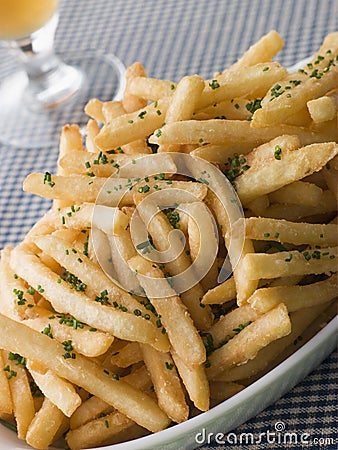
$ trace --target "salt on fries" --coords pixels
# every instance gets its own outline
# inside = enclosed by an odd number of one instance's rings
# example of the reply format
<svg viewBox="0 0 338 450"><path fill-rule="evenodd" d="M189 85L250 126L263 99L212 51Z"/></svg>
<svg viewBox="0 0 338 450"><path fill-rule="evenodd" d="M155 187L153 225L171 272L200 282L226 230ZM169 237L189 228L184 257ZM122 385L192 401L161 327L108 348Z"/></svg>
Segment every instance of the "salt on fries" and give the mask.
<svg viewBox="0 0 338 450"><path fill-rule="evenodd" d="M333 315L337 284L337 225L336 218L338 156L337 131L337 86L338 32L328 35L310 63L292 74L272 59L283 46L283 39L273 30L249 48L238 61L209 80L190 74L178 82L149 78L140 62L128 67L123 101L90 100L85 109L89 117L84 145L78 125L67 125L62 129L56 173L32 173L24 180L23 190L54 200L51 210L36 223L17 247L2 249L0 265L0 413L2 422L16 428L18 436L36 449L43 449L64 435L70 449L104 445L133 439L178 423L239 392L294 351L300 335L310 338ZM232 198L223 203L206 170L199 172L201 161L218 168L224 183L234 188ZM229 209L232 202L238 203L236 192L245 212L234 224ZM185 289L177 289L175 278L187 271L194 282ZM187 176L177 155L188 154L193 176ZM207 271L203 272L203 262L210 251L216 254ZM243 239L233 247L234 230L243 229ZM227 279L220 278L225 266L230 268Z"/></svg>

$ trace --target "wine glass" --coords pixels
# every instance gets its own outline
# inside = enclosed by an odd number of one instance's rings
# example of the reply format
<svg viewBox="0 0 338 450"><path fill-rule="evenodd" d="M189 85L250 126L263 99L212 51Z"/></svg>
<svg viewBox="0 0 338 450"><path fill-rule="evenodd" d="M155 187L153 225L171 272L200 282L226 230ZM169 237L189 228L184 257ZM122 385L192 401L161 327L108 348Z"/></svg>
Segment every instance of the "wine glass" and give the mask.
<svg viewBox="0 0 338 450"><path fill-rule="evenodd" d="M58 9L58 0L0 0L0 38L16 56L23 69L0 81L0 143L26 148L38 148L57 145L61 126L70 122L77 123L81 126L87 122L88 118L84 113L84 106L90 98L98 98L104 101L122 98L125 67L117 57L111 54L103 54L95 50L83 52L79 51L70 51L57 56L54 51L54 37L59 18Z"/></svg>

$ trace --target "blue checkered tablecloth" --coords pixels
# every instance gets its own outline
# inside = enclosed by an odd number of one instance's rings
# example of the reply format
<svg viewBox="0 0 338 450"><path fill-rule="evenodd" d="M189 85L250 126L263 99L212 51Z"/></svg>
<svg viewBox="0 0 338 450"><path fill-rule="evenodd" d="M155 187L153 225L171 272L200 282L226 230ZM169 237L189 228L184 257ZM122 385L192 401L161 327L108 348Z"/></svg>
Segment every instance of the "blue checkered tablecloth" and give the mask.
<svg viewBox="0 0 338 450"><path fill-rule="evenodd" d="M196 73L210 78L214 72L221 70L232 63L253 43L271 29L276 29L287 43L277 58L282 64L288 66L316 51L327 33L338 30L338 0L105 0L61 0L60 20L56 36L56 51L95 49L116 54L127 66L136 61L142 62L149 76L169 79L175 81L184 75ZM300 384L273 405L237 429L236 433L246 432L257 433L271 429L278 419L284 421L289 429L319 437L337 438L336 355L332 354ZM0 135L0 247L16 244L49 206L50 202L22 192L22 182L26 175L33 171L41 172L54 171L58 148L31 149L17 148L2 145ZM16 62L4 47L0 47L0 81L16 69ZM211 444L202 449L245 448L244 444L224 447ZM310 447L330 449L337 446L327 443ZM97 83L104 83L98 72ZM268 448L283 448L275 444L271 444Z"/></svg>

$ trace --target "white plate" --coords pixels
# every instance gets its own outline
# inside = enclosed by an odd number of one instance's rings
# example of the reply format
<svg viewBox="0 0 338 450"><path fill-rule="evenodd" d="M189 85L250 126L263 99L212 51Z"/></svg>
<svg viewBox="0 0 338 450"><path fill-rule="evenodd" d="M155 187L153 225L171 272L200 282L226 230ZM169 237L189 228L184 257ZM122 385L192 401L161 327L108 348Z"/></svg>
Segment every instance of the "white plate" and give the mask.
<svg viewBox="0 0 338 450"><path fill-rule="evenodd" d="M338 324L338 315L297 351L268 373L242 391L208 411L197 416L187 421L152 435L119 444L98 448L106 450L190 450L208 442L202 442L201 434L205 430L206 434L214 436L219 432L224 435L254 417L289 391L323 361L335 349ZM33 449L19 439L13 431L1 426L0 431L0 450ZM290 73L297 70L312 58L306 58L288 69Z"/></svg>

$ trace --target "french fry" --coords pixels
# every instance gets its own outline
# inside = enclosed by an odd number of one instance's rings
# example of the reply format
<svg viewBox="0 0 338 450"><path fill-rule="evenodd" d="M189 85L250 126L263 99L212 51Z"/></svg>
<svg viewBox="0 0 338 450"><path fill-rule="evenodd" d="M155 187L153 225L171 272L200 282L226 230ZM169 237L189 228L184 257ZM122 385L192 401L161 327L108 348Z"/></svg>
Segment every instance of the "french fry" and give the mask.
<svg viewBox="0 0 338 450"><path fill-rule="evenodd" d="M202 78L196 75L192 76L183 77L178 84L172 97L171 102L167 110L165 118L166 123L176 122L183 120L187 120L191 118L194 112L196 103L198 100L203 90L204 86L204 82Z"/></svg>
<svg viewBox="0 0 338 450"><path fill-rule="evenodd" d="M333 49L337 50L338 34L338 32L333 32L329 33L325 36L322 44L318 51L315 55L313 59L314 62L318 59L318 55L319 55L325 52L326 53L330 54L329 50Z"/></svg>
<svg viewBox="0 0 338 450"><path fill-rule="evenodd" d="M41 449L42 450L48 447L52 443L57 432L63 423L64 417L63 413L49 400L45 398L42 406L34 417L28 429L26 437L27 443L37 449Z"/></svg>
<svg viewBox="0 0 338 450"><path fill-rule="evenodd" d="M167 173L171 174L176 173L177 168L170 155L152 156L148 154L139 154L127 155L123 154L111 155L104 154L101 152L97 152L91 155L86 152L73 152L60 161L61 166L67 168L72 169L73 173L82 174L84 175L90 172L99 177L109 177L114 174L118 174L121 178L126 177L130 178L141 177L146 173L150 176L152 174Z"/></svg>
<svg viewBox="0 0 338 450"><path fill-rule="evenodd" d="M269 206L264 212L264 216L277 219L284 219L291 221L315 222L326 222L332 218L336 211L337 207L337 202L333 193L329 189L322 192L320 203L316 207L303 205L276 203Z"/></svg>
<svg viewBox="0 0 338 450"><path fill-rule="evenodd" d="M13 410L13 405L9 385L9 381L7 377L7 372L1 369L0 374L0 410L1 414L5 413L6 414L11 414ZM7 364L7 360L8 354L0 349L0 367L5 368Z"/></svg>
<svg viewBox="0 0 338 450"><path fill-rule="evenodd" d="M141 361L142 361L142 355L140 351L139 344L134 342L135 343L127 343L123 348L112 355L111 359L111 363L119 367L125 368L130 366Z"/></svg>
<svg viewBox="0 0 338 450"><path fill-rule="evenodd" d="M165 123L171 123L191 119L195 110L197 102L198 102L204 88L204 80L200 77L196 75L192 76L183 77L178 84L172 97L171 102L167 110L165 118ZM171 145L167 146L161 146L158 148L158 152L169 152L180 151L180 146L174 146Z"/></svg>
<svg viewBox="0 0 338 450"><path fill-rule="evenodd" d="M306 182L302 181L296 181L279 189L269 194L269 199L271 203L276 203L297 204L316 207L320 203L323 192L323 190L313 183Z"/></svg>
<svg viewBox="0 0 338 450"><path fill-rule="evenodd" d="M283 150L281 150L282 154L279 159L274 158L266 162L264 166L260 168L249 169L241 175L236 178L235 183L237 192L243 204L245 205L262 195L269 193L319 170L338 153L338 146L335 142L327 143L312 144L283 154Z"/></svg>
<svg viewBox="0 0 338 450"><path fill-rule="evenodd" d="M34 245L32 242L32 238L37 235L41 235L50 234L55 231L56 228L54 222L54 212L54 208L49 210L40 218L37 221L28 232L24 238L23 241L25 244L30 246Z"/></svg>
<svg viewBox="0 0 338 450"><path fill-rule="evenodd" d="M223 316L215 323L212 326L208 331L212 338L213 346L216 348L223 344L230 339L240 332L242 327L244 327L258 319L261 313L253 309L251 305L245 305L235 309Z"/></svg>
<svg viewBox="0 0 338 450"><path fill-rule="evenodd" d="M205 293L201 302L204 304L220 304L231 301L236 298L236 286L235 281L233 276L222 283L213 288L209 290Z"/></svg>
<svg viewBox="0 0 338 450"><path fill-rule="evenodd" d="M94 447L104 445L106 441L110 442L114 442L114 438L122 432L134 426L134 422L125 415L117 411L115 411L101 418L96 419L87 423L76 429L69 431L66 436L67 444L74 450L80 449L86 447Z"/></svg>
<svg viewBox="0 0 338 450"><path fill-rule="evenodd" d="M253 242L247 238L243 240L234 233L234 239L231 240L231 236L227 233L230 228L229 219L229 208L226 212L224 206L214 193L209 191L206 201L207 204L215 214L218 224L222 231L224 239L228 252L229 260L235 281L238 305L245 304L246 300L254 291L258 285L257 280L250 280L247 278L242 276L240 269L241 261L246 254L254 252ZM236 233L241 235L240 229L244 233L244 229L241 227L239 221L239 226L236 227Z"/></svg>
<svg viewBox="0 0 338 450"><path fill-rule="evenodd" d="M140 344L140 346L144 361L152 379L159 406L173 421L179 423L187 420L189 413L189 409L186 403L183 389L182 388L180 379L178 376L175 365L171 357L170 353L160 352L145 344Z"/></svg>
<svg viewBox="0 0 338 450"><path fill-rule="evenodd" d="M99 398L94 396L91 396L82 403L72 416L70 420L70 428L75 429L89 422L94 419L98 418L102 414L109 414L114 411L114 408ZM149 388L151 384L151 380L145 366L143 365L138 369L128 375L123 377L123 380L136 387L142 390Z"/></svg>
<svg viewBox="0 0 338 450"><path fill-rule="evenodd" d="M338 100L337 95L337 91L335 94L322 96L316 99L310 100L306 104L312 119L315 123L319 123L328 121L334 119L337 112L337 102Z"/></svg>
<svg viewBox="0 0 338 450"><path fill-rule="evenodd" d="M330 246L337 244L338 236L337 238L338 227L334 224L315 224L290 222L290 221L259 217L252 217L245 219L246 227L246 234L250 239L259 240L273 240L282 243L289 243L297 245L307 244L312 245Z"/></svg>
<svg viewBox="0 0 338 450"><path fill-rule="evenodd" d="M295 113L305 107L308 101L325 95L328 91L337 88L337 81L338 69L334 66L330 67L329 61L331 57L326 53L321 62L308 71L308 76L304 79L299 79L299 74L292 74L287 78L285 82L277 83L271 90L262 103L262 108L255 111L251 125L254 127L264 127L276 125L278 123L282 123L290 116L290 112ZM286 91L285 86L291 86ZM317 77L321 77L319 82ZM313 75L315 72L317 76Z"/></svg>
<svg viewBox="0 0 338 450"><path fill-rule="evenodd" d="M141 293L140 285L138 281L133 272L128 265L127 261L131 258L136 255L137 252L133 244L130 233L129 228L120 236L116 236L108 238L110 248L111 252L111 256L113 263L116 275L117 281L124 287L128 287L129 292L137 293Z"/></svg>
<svg viewBox="0 0 338 450"><path fill-rule="evenodd" d="M109 298L126 308L129 312L133 312L135 309L139 309L144 315L148 313L148 310L136 300L127 292L118 286L94 263L79 250L73 251L67 242L52 236L47 236L36 238L36 242L39 247L44 249L46 253L51 255L64 267L71 273L76 275L86 285L85 292L89 290L89 294L93 296L101 296L102 292ZM77 259L81 258L81 262Z"/></svg>
<svg viewBox="0 0 338 450"><path fill-rule="evenodd" d="M72 205L66 208L62 208L57 211L54 211L54 217L50 218L55 221L57 227L65 227L79 230L90 229L92 226L100 229L109 235L121 234L128 227L128 218L121 210L115 207L110 207L102 205L96 205L93 203L83 203L80 205Z"/></svg>
<svg viewBox="0 0 338 450"><path fill-rule="evenodd" d="M165 116L169 103L168 99L162 99L157 102L151 104L135 112L130 113L117 117L115 120L104 125L97 137L95 141L97 146L102 150L110 150L134 141L138 139L145 138L161 125Z"/></svg>
<svg viewBox="0 0 338 450"><path fill-rule="evenodd" d="M270 344L260 350L255 358L250 360L243 365L235 366L225 371L216 378L225 382L230 382L247 379L254 376L260 372L265 370L269 364L271 365L278 355L282 353L288 346L293 345L295 348L295 343L297 340L303 333L327 306L327 304L312 306L314 307L305 308L290 314L291 328L291 332L287 335L270 343Z"/></svg>
<svg viewBox="0 0 338 450"><path fill-rule="evenodd" d="M303 308L314 306L320 304L329 302L337 296L337 277L334 275L325 280L306 285L286 286L280 286L257 289L248 300L248 302L258 313L263 313L274 307L278 304L283 301L289 312L293 312Z"/></svg>
<svg viewBox="0 0 338 450"><path fill-rule="evenodd" d="M60 136L59 151L57 166L57 175L67 175L66 171L60 166L60 161L63 156L70 153L75 150L78 151L83 151L82 137L79 126L75 124L70 125L66 125L62 128Z"/></svg>
<svg viewBox="0 0 338 450"><path fill-rule="evenodd" d="M10 267L10 258L12 249L10 247L6 247L1 250L0 267L0 294L2 309L3 313L17 320L21 320L27 317L27 309L35 305L35 300L26 284L20 279L16 275Z"/></svg>
<svg viewBox="0 0 338 450"><path fill-rule="evenodd" d="M328 248L311 249L300 252L298 250L278 252L273 254L253 253L247 254L242 261L245 275L250 280L265 279L274 278L292 275L321 274L325 273L329 274L337 271L337 247L326 247Z"/></svg>
<svg viewBox="0 0 338 450"><path fill-rule="evenodd" d="M13 406L13 411L16 423L17 431L19 439L25 439L29 426L35 415L35 410L33 398L31 392L27 371L21 363L17 364L18 360L14 363L10 357L10 355L14 353L19 354L18 350L11 353L10 349L0 345L4 350L2 353L5 365L3 369L7 375ZM6 332L3 328L1 332ZM19 358L22 358L21 353Z"/></svg>
<svg viewBox="0 0 338 450"><path fill-rule="evenodd" d="M97 153L98 149L95 143L95 139L100 129L98 123L94 120L90 119L87 124L86 127L86 150L91 153Z"/></svg>
<svg viewBox="0 0 338 450"><path fill-rule="evenodd" d="M210 384L210 395L212 403L216 405L225 400L231 397L239 392L245 388L245 386L240 384L236 383L217 381L212 381Z"/></svg>
<svg viewBox="0 0 338 450"><path fill-rule="evenodd" d="M172 287L168 284L165 290L161 290L163 297L159 298L155 298L151 295L154 291L154 286L162 280L166 282L163 271L153 266L153 264L140 256L136 256L127 262L131 268L137 271L137 276L147 295L159 314L168 335L171 345L183 361L189 366L193 367L203 363L205 360L205 349L202 341L190 317L186 308Z"/></svg>
<svg viewBox="0 0 338 450"><path fill-rule="evenodd" d="M132 313L122 311L117 307L104 305L87 297L83 292L78 292L71 289L67 283L40 262L38 257L22 248L17 247L12 253L11 264L19 274L29 281L30 285L43 289L43 293L45 298L50 301L54 308L61 313L68 313L82 322L86 323L90 326L109 333L122 339L150 343L161 350L168 350L168 341L166 336L162 334L152 323Z"/></svg>
<svg viewBox="0 0 338 450"><path fill-rule="evenodd" d="M215 103L193 114L193 120L200 120L213 119L220 118L234 120L248 120L252 115L251 111L255 106L255 102L243 97L236 97L238 98L227 99L220 102L219 103Z"/></svg>
<svg viewBox="0 0 338 450"><path fill-rule="evenodd" d="M103 108L104 103L98 99L94 98L89 100L85 106L85 113L93 119L94 119L99 122L105 122L105 118L102 110Z"/></svg>
<svg viewBox="0 0 338 450"><path fill-rule="evenodd" d="M126 113L126 112L123 107L123 105L121 101L107 101L102 103L102 114L104 119L103 123L107 123L122 115Z"/></svg>
<svg viewBox="0 0 338 450"><path fill-rule="evenodd" d="M65 361L63 345L48 337L10 319L0 314L0 325L3 332L0 337L0 347L4 348L9 351L16 352L20 351L22 355L28 359L36 359L44 366L53 370L56 374L85 389L113 406L121 412L151 431L157 431L166 427L169 423L169 419L152 399L122 380L115 380L107 375L98 365L82 356L77 354L75 359L70 358ZM26 413L25 422L30 422L29 417ZM20 408L22 408L22 397L20 396ZM11 338L15 335L16 339Z"/></svg>
<svg viewBox="0 0 338 450"><path fill-rule="evenodd" d="M210 405L209 383L206 374L204 366L202 364L196 367L192 368L186 365L173 349L171 352L172 356L178 371L186 388L190 398L194 404L199 410L204 411L208 410Z"/></svg>
<svg viewBox="0 0 338 450"><path fill-rule="evenodd" d="M77 124L66 125L62 128L60 138L59 148L59 152L57 164L57 175L68 175L72 172L68 173L60 164L60 160L66 155L70 153L75 150L83 150L82 136L81 133L80 128ZM68 206L69 203L60 199L53 201L53 208L56 209L62 207Z"/></svg>
<svg viewBox="0 0 338 450"><path fill-rule="evenodd" d="M77 410L72 414L70 421L70 429L76 429L89 422L92 420L97 418L101 415L105 415L109 414L114 411L114 408L104 401L97 397L91 396L81 404Z"/></svg>
<svg viewBox="0 0 338 450"><path fill-rule="evenodd" d="M68 382L58 376L51 370L41 371L34 367L34 362L27 361L27 366L36 384L46 397L61 411L69 418L79 406L81 403L81 397L76 392L75 388Z"/></svg>
<svg viewBox="0 0 338 450"><path fill-rule="evenodd" d="M136 111L141 108L143 108L147 105L147 101L145 101L129 92L129 88L130 84L135 77L146 77L147 75L145 70L143 66L140 62L136 62L129 66L126 70L125 78L126 80L126 85L125 90L123 96L122 104L124 109L128 113Z"/></svg>
<svg viewBox="0 0 338 450"><path fill-rule="evenodd" d="M84 202L110 206L130 206L134 204L133 193L129 188L134 184L130 179L124 178L115 178L95 177L84 175L66 176L68 177L53 175L51 178L52 188L45 180L47 174L38 173L28 175L24 182L23 189L28 192L47 198L54 199L66 199L72 205ZM175 188L190 192L197 198L201 200L205 197L207 190L206 186L200 183L183 181L169 180L164 181L158 177L146 184L150 187L151 191L169 189ZM187 198L183 197L184 202L191 201L191 196Z"/></svg>
<svg viewBox="0 0 338 450"><path fill-rule="evenodd" d="M134 77L130 82L129 88L129 92L138 97L155 102L162 98L172 96L177 86L177 83L167 80L163 80L147 77Z"/></svg>
<svg viewBox="0 0 338 450"><path fill-rule="evenodd" d="M191 144L200 145L201 143L227 145L242 144L254 147L264 143L283 134L295 135L299 136L303 146L314 142L326 142L331 139L334 140L336 135L328 135L326 130L313 131L305 128L289 125L279 125L263 128L252 128L248 120L234 120L212 119L210 120L189 120L181 122L176 122L165 125L155 131L149 138L149 142L153 144Z"/></svg>
<svg viewBox="0 0 338 450"><path fill-rule="evenodd" d="M249 66L239 68L235 71L226 71L219 75L206 86L203 92L200 100L197 105L197 109L200 110L210 105L226 99L231 99L235 97L249 96L255 98L264 96L271 85L281 79L287 73L285 68L281 67L278 63L272 62L265 62Z"/></svg>
<svg viewBox="0 0 338 450"><path fill-rule="evenodd" d="M72 205L76 203L88 202L89 203L94 203L100 193L100 203L110 206L117 206L118 201L122 196L120 192L120 186L125 187L128 182L127 179L107 179L103 177L92 177L87 175L67 176L61 176L55 175L51 177L52 186L46 182L46 174L33 173L27 176L23 185L24 190L46 198L55 199L63 199ZM126 192L123 198L125 204L132 204L132 198Z"/></svg>
<svg viewBox="0 0 338 450"><path fill-rule="evenodd" d="M261 62L269 61L282 49L284 45L284 41L277 31L273 30L264 35L256 42L240 57L238 61L231 65L228 70L235 71L239 68L254 65Z"/></svg>
<svg viewBox="0 0 338 450"><path fill-rule="evenodd" d="M168 235L174 229L161 211L153 217L149 224L147 219L153 208L144 202L143 202L138 205L138 211L144 223L147 223L149 232L153 239L155 245L158 250L164 252L168 247ZM212 318L211 313L208 307L202 308L200 306L200 300L203 296L203 291L201 285L193 280L185 278L185 282L192 282L192 287L181 294L181 298L183 302L187 307L190 314L194 322L198 329L206 329L211 323ZM189 256L182 252L177 258L167 262L165 266L171 276L174 276L180 274L188 269L191 263ZM138 199L134 197L137 204L138 203ZM193 278L196 276L192 273Z"/></svg>
<svg viewBox="0 0 338 450"><path fill-rule="evenodd" d="M282 153L286 153L291 152L297 149L301 146L300 138L296 135L289 135L281 135L253 149L250 153L246 155L245 162L249 167L253 169L257 169L268 161L276 159L281 158Z"/></svg>
<svg viewBox="0 0 338 450"><path fill-rule="evenodd" d="M86 325L79 321L74 317L70 317L64 314L57 314L40 306L35 306L29 309L24 324L37 331L49 333L60 342L71 340L75 350L84 355L90 357L98 356L105 353L113 342L114 338L109 333L104 333Z"/></svg>
<svg viewBox="0 0 338 450"><path fill-rule="evenodd" d="M180 216L180 210L188 215L188 237L190 254L193 264L194 270L204 290L209 289L209 282L213 283L212 279L217 280L218 272L216 257L218 250L218 242L217 225L213 217L204 203L196 202L185 204L180 204L177 212ZM215 257L212 262L212 255Z"/></svg>
<svg viewBox="0 0 338 450"><path fill-rule="evenodd" d="M285 305L282 303L259 318L251 324L246 327L238 334L234 336L231 340L221 347L213 352L209 357L209 362L210 366L207 370L207 375L209 379L214 379L222 372L236 365L244 364L248 360L252 359L257 355L258 351L266 346L270 343L290 333L291 329L291 323Z"/></svg>

